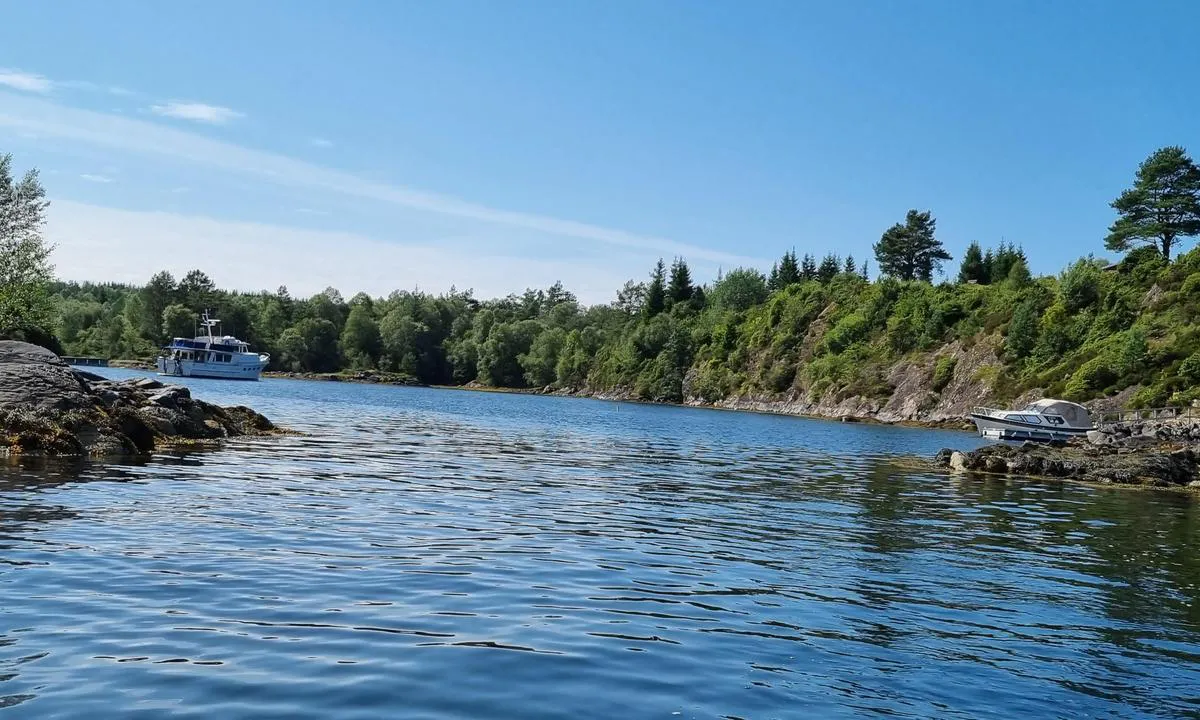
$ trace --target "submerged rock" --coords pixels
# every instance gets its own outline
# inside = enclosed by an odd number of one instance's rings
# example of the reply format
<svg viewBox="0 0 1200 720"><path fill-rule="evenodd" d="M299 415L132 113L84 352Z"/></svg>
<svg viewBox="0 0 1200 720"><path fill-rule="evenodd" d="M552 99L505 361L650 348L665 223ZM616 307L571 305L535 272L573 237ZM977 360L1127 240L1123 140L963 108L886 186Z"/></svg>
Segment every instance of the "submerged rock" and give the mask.
<svg viewBox="0 0 1200 720"><path fill-rule="evenodd" d="M58 456L131 456L149 454L162 445L217 441L228 437L271 434L279 431L266 417L246 407L221 407L192 398L188 388L168 385L150 377L116 381L73 369L50 351L21 342L0 340L0 455L16 454Z"/></svg>

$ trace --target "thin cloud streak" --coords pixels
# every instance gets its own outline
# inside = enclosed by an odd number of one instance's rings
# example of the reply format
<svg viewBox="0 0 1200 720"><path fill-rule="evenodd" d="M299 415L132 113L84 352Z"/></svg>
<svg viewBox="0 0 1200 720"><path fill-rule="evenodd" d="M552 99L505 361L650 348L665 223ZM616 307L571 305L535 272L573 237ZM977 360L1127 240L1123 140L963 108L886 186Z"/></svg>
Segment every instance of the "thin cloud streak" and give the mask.
<svg viewBox="0 0 1200 720"><path fill-rule="evenodd" d="M86 174L80 174L80 178L91 182L102 183L112 183L114 179L102 175L90 174L84 173Z"/></svg>
<svg viewBox="0 0 1200 720"><path fill-rule="evenodd" d="M211 124L224 125L234 120L244 117L244 114L225 107L193 102L169 102L164 104L154 105L149 109L155 113L163 116Z"/></svg>
<svg viewBox="0 0 1200 720"><path fill-rule="evenodd" d="M48 93L52 90L54 84L47 77L33 73L27 73L14 69L0 68L0 85L18 90L43 94Z"/></svg>
<svg viewBox="0 0 1200 720"><path fill-rule="evenodd" d="M633 249L709 261L727 266L763 264L762 260L694 246L659 237L645 236L595 225L534 214L488 207L450 196L366 180L355 175L263 151L255 150L149 122L69 107L34 98L0 93L0 125L122 150L171 157L201 165L265 179L281 186L297 187L374 200L401 207Z"/></svg>
<svg viewBox="0 0 1200 720"><path fill-rule="evenodd" d="M548 260L487 253L471 263L462 262L462 250L434 240L418 243L389 242L353 233L288 227L261 223L225 221L196 215L120 210L56 199L49 208L46 237L55 247L56 274L64 280L144 283L153 273L165 269L179 277L192 268L203 268L221 287L251 292L286 285L298 296L312 295L331 285L349 294L361 291L377 296L415 287L432 292L473 288L479 297L500 297L524 287L548 287L559 279L586 303L610 302L625 278L620 262L583 264L570 260Z"/></svg>

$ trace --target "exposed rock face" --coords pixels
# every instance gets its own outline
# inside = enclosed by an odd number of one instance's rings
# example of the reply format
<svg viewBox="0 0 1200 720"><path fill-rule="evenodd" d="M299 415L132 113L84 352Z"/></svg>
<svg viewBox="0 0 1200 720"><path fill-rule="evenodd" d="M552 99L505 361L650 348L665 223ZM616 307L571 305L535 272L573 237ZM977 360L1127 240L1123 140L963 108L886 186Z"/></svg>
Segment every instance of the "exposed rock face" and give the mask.
<svg viewBox="0 0 1200 720"><path fill-rule="evenodd" d="M715 406L733 409L835 418L854 417L890 423L900 422L968 426L967 415L973 406L984 404L1001 389L994 386L1002 364L998 356L999 338L983 338L969 348L957 340L917 360L900 360L887 371L886 380L894 391L885 399L854 395L843 397L832 393L814 394L807 387L799 386L786 395L742 396L716 401ZM942 357L954 358L954 370L947 384L939 391L933 390L933 377L937 360ZM684 402L696 405L706 404L701 398L688 396Z"/></svg>
<svg viewBox="0 0 1200 720"><path fill-rule="evenodd" d="M269 434L277 430L268 419L246 407L223 408L192 398L187 387L169 386L150 378L113 381L72 369L53 353L26 343L3 340L0 344L0 455L17 454L98 456L130 456L151 453L157 446L192 441L215 441L232 436Z"/></svg>
<svg viewBox="0 0 1200 720"><path fill-rule="evenodd" d="M1075 441L1071 444L1045 445L1026 443L1020 446L996 444L965 453L945 449L937 454L934 464L955 470L1075 479L1106 483L1197 487L1200 477L1200 443L1191 439L1191 433L1200 423L1188 425L1176 439L1165 440L1153 434L1093 432L1087 441Z"/></svg>

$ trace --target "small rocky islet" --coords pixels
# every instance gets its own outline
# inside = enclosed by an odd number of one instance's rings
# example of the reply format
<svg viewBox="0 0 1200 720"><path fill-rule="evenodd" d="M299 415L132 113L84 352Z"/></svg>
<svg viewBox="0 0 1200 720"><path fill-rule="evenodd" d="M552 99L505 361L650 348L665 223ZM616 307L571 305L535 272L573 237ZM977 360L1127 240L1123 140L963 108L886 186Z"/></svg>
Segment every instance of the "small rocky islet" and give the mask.
<svg viewBox="0 0 1200 720"><path fill-rule="evenodd" d="M1106 484L1134 485L1152 487L1186 487L1200 490L1200 418L1175 419L1116 423L1088 433L1086 438L1049 444L1028 442L1020 444L998 443L967 452L944 448L935 455L934 465L956 471L1069 479Z"/></svg>
<svg viewBox="0 0 1200 720"><path fill-rule="evenodd" d="M73 368L48 349L18 341L0 341L0 456L134 457L149 454L162 447L215 444L230 437L268 435L285 432L259 413L245 406L221 407L192 397L189 388L165 384L151 377L115 381Z"/></svg>

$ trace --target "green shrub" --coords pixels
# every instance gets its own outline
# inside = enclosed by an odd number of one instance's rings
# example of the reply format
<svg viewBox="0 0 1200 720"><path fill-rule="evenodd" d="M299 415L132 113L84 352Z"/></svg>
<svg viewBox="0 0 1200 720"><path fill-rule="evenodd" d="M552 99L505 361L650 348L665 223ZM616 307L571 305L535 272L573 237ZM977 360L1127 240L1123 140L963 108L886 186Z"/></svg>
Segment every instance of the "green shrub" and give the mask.
<svg viewBox="0 0 1200 720"><path fill-rule="evenodd" d="M1112 363L1107 357L1099 356L1083 364L1071 377L1066 386L1066 393L1071 400L1086 400L1091 398L1118 379L1119 375L1114 368Z"/></svg>
<svg viewBox="0 0 1200 720"><path fill-rule="evenodd" d="M1178 371L1178 376L1189 383L1200 384L1200 351L1197 352L1186 358L1180 365Z"/></svg>
<svg viewBox="0 0 1200 720"><path fill-rule="evenodd" d="M938 358L935 364L931 382L932 389L936 392L941 392L949 383L952 380L957 361L956 357L952 355L945 355Z"/></svg>

